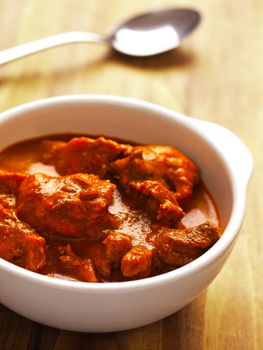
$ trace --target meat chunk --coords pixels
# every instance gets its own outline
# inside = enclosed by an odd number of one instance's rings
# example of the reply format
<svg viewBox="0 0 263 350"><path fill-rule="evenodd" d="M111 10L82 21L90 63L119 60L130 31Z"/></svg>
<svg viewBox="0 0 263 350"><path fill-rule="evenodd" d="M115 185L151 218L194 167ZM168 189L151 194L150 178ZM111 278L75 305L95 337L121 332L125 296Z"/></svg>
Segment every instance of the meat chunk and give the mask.
<svg viewBox="0 0 263 350"><path fill-rule="evenodd" d="M121 232L111 232L102 242L105 246L106 255L110 262L114 267L118 267L122 258L126 252L132 248L132 239L128 234Z"/></svg>
<svg viewBox="0 0 263 350"><path fill-rule="evenodd" d="M180 219L184 216L184 211L179 205L174 194L165 187L164 185L157 181L149 180L144 181L140 182L133 181L129 183L129 189L135 191L140 196L138 202L140 206L150 213L154 213L157 220L164 221L171 224L174 224Z"/></svg>
<svg viewBox="0 0 263 350"><path fill-rule="evenodd" d="M44 163L53 164L60 175L67 175L77 173L91 173L97 175L101 178L104 178L108 170L110 163L116 159L119 156L125 152L128 146L116 142L110 139L105 139L103 136L96 139L85 137L76 137L67 142L46 142L45 146L48 151L44 154L43 159Z"/></svg>
<svg viewBox="0 0 263 350"><path fill-rule="evenodd" d="M71 246L69 244L64 248L65 247L60 247L61 252L62 254L59 259L61 263L70 268L74 270L72 274L80 280L86 282L98 282L95 271L94 266L90 258L83 259L76 255L72 250Z"/></svg>
<svg viewBox="0 0 263 350"><path fill-rule="evenodd" d="M111 265L108 258L106 254L105 247L102 243L103 242L92 242L84 249L82 249L82 255L91 259L96 270L99 274L105 277L109 277L111 272Z"/></svg>
<svg viewBox="0 0 263 350"><path fill-rule="evenodd" d="M131 181L135 181L154 180L159 182L164 185L167 189L171 190L180 204L182 204L190 198L192 194L193 187L198 181L199 177L198 170L194 163L182 153L170 146L148 145L150 146L136 146L126 151L127 157L114 161L111 166L111 171L114 177L119 180L123 187L126 189Z"/></svg>
<svg viewBox="0 0 263 350"><path fill-rule="evenodd" d="M151 250L144 246L135 246L129 250L123 257L121 261L121 271L123 275L123 276L131 278L143 278L147 277L151 274L152 252Z"/></svg>
<svg viewBox="0 0 263 350"><path fill-rule="evenodd" d="M37 271L44 267L46 263L46 246L44 238L38 235L37 232L26 224L21 222L14 217L10 211L6 209L0 204L0 257L10 262L13 262L25 268L33 271Z"/></svg>
<svg viewBox="0 0 263 350"><path fill-rule="evenodd" d="M157 251L162 261L169 265L178 266L182 266L192 261L198 257L213 245L220 237L220 229L208 221L202 224L191 228L181 229L161 228L157 236L156 241L156 245Z"/></svg>
<svg viewBox="0 0 263 350"><path fill-rule="evenodd" d="M1 169L0 170L0 203L6 208L10 208L10 209L15 207L16 200L16 196L18 192L18 190L21 184L27 176L26 174L18 173L14 173Z"/></svg>
<svg viewBox="0 0 263 350"><path fill-rule="evenodd" d="M0 169L0 192L2 192L6 191L10 193L17 194L18 192L18 190L21 184L25 179L28 175L23 173L12 172L4 170L5 169Z"/></svg>
<svg viewBox="0 0 263 350"><path fill-rule="evenodd" d="M109 229L117 227L118 223L117 219L108 211L108 206L111 204L115 187L109 180L101 180L95 175L76 174L69 176L65 176L53 177L42 174L35 174L27 177L20 187L19 192L16 209L16 213L19 218L39 230L49 235L61 235L73 237L80 237L85 236L92 240L97 240L104 236L104 229Z"/></svg>
<svg viewBox="0 0 263 350"><path fill-rule="evenodd" d="M82 247L80 255L74 253L72 248L69 244L65 247L60 247L60 251L61 255L59 258L60 262L67 266L72 268L76 268L76 271L73 271L73 275L77 274L80 279L85 281L94 282L99 281L102 275L104 277L109 277L111 272L111 268L110 263L106 255L105 250L105 246L100 242L92 242L84 248Z"/></svg>

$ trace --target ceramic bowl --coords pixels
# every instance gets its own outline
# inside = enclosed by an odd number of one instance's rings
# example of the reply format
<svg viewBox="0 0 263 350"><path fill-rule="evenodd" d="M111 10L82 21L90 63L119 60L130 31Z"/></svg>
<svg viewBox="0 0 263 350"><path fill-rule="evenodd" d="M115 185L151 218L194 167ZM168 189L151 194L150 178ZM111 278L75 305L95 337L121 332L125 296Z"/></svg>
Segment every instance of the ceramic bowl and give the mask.
<svg viewBox="0 0 263 350"><path fill-rule="evenodd" d="M104 332L125 330L145 325L161 319L178 311L199 295L217 275L226 261L237 239L244 215L247 185L252 172L253 164L250 152L240 139L230 131L219 125L191 118L150 103L121 97L92 95L77 95L51 98L22 105L0 114L0 150L18 141L39 136L64 132L84 133L97 135L102 134L143 143L172 145L184 152L199 165L204 180L216 203L219 212L224 233L217 243L203 255L194 261L173 271L157 276L135 281L98 284L62 280L41 275L16 266L0 258L0 301L10 309L30 319L46 325L66 330L88 332Z"/></svg>

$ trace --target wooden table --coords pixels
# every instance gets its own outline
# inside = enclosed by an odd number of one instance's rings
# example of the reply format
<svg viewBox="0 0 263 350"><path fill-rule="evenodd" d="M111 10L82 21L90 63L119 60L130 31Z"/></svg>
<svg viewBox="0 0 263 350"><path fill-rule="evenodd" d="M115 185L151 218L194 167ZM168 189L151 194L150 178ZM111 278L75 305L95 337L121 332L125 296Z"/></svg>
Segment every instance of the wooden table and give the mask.
<svg viewBox="0 0 263 350"><path fill-rule="evenodd" d="M108 48L93 44L62 47L4 66L0 68L0 112L25 102L51 96L80 93L90 93L122 95L150 101L196 118L217 122L232 130L244 140L253 153L255 164L255 172L248 188L247 211L237 244L223 271L202 295L184 309L161 321L136 330L106 334L80 334L46 327L28 320L1 306L0 311L0 348L4 350L27 349L59 350L80 349L133 349L137 350L172 349L198 350L202 349L223 350L242 350L263 349L263 212L262 180L263 164L262 148L263 114L263 2L259 0L212 0L188 1L158 0L130 1L98 0L94 1L78 0L0 0L0 50L5 48L51 34L73 30L83 30L105 33L122 19L134 13L162 6L194 6L203 14L202 24L180 49L150 59L137 59L125 57L112 52Z"/></svg>

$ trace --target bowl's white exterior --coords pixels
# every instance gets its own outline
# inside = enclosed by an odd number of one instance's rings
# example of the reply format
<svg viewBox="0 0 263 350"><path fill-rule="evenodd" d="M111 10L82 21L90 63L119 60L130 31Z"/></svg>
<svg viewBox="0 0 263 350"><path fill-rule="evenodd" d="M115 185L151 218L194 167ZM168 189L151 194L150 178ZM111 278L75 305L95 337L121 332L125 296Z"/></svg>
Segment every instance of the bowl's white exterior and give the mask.
<svg viewBox="0 0 263 350"><path fill-rule="evenodd" d="M25 270L0 259L0 302L22 315L40 323L63 329L76 331L103 332L123 330L138 327L156 321L177 311L194 299L216 276L225 262L234 244L244 216L246 189L253 168L251 155L244 144L232 133L219 125L192 119L155 105L140 101L113 96L78 95L60 97L37 101L10 110L0 115L0 150L13 143L18 141L43 135L65 132L87 133L96 135L101 134L144 143L160 143L174 145L191 157L200 167L205 182L216 201L225 232L220 240L207 252L195 261L181 268L162 275L132 282L97 284L67 281L55 279Z"/></svg>

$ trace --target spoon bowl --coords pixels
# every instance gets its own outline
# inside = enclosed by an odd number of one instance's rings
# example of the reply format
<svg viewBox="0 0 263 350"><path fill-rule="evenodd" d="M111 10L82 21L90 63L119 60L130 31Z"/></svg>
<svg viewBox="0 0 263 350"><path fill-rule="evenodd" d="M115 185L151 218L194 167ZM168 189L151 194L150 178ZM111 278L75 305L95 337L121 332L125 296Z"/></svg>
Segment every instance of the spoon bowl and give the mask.
<svg viewBox="0 0 263 350"><path fill-rule="evenodd" d="M196 27L200 21L200 15L197 11L190 9L163 9L136 16L124 22L120 25L108 36L93 33L83 32L67 32L51 36L28 43L4 50L0 51L0 65L4 64L40 51L43 51L53 47L74 43L102 43L107 44L120 53L137 57L147 57L162 53L173 49L179 46L182 42Z"/></svg>
<svg viewBox="0 0 263 350"><path fill-rule="evenodd" d="M159 54L173 49L179 46L185 37L189 35L196 27L200 21L200 15L197 11L190 9L167 9L147 13L135 17L121 24L113 33L109 38L111 44L115 50L130 56L144 57Z"/></svg>

